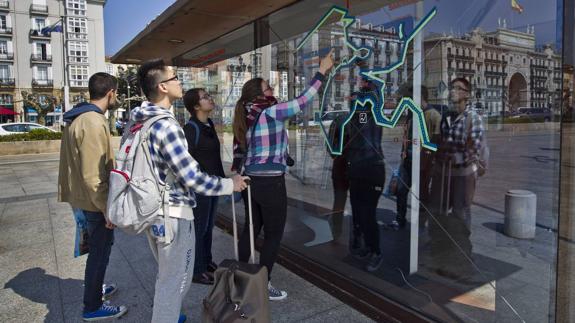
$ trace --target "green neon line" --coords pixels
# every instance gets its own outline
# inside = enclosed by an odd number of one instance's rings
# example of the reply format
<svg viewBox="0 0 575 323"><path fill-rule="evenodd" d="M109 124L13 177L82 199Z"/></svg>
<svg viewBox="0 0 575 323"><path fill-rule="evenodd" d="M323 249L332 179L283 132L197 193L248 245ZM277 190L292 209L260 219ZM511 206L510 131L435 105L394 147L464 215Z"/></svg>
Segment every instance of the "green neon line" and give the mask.
<svg viewBox="0 0 575 323"><path fill-rule="evenodd" d="M385 92L386 82L379 75L387 74L392 72L404 64L407 56L407 50L411 42L415 37L423 28L437 13L437 9L433 8L418 24L406 40L403 29L405 24L401 23L399 29L399 37L403 44L401 58L402 59L388 67L376 71L360 72L360 74L379 83L381 98L381 106L376 108L376 103L370 98L361 101L356 99L351 111L345 121L340 127L340 132L339 149L334 150L332 144L327 136L326 130L320 120L320 126L325 140L332 154L337 155L342 155L345 125L350 121L358 106L364 106L368 103L371 103L371 108L374 119L377 125L389 128L394 128L399 120L402 113L407 109L411 110L418 119L420 131L420 139L424 148L434 151L437 151L437 146L430 141L428 132L425 121L423 110L410 98L403 97L394 110L391 118L386 117L384 112ZM296 50L300 50L303 46L334 12L340 13L342 16L339 21L343 23L344 44L347 48L353 50L353 56L350 58L344 58L340 64L333 68L328 77L326 83L331 87L333 79L340 69L348 66L357 59L367 59L372 53L371 49L366 47L356 47L349 40L349 27L355 21L355 17L348 15L348 10L334 6L324 15L312 30L304 38L297 47ZM321 109L324 110L328 85L324 89L321 102ZM363 57L359 56L362 50L368 50L367 54Z"/></svg>

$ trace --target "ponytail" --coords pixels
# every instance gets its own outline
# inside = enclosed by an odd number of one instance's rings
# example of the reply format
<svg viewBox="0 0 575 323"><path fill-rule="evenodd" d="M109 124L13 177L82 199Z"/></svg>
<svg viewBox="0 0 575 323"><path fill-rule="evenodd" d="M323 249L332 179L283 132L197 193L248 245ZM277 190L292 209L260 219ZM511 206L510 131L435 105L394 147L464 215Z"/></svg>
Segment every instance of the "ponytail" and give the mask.
<svg viewBox="0 0 575 323"><path fill-rule="evenodd" d="M245 105L244 101L241 99L237 101L234 112L233 125L232 123L233 132L234 136L242 149L246 149L246 141L247 123L246 118L247 116L247 112L244 106Z"/></svg>
<svg viewBox="0 0 575 323"><path fill-rule="evenodd" d="M242 88L241 98L237 102L234 110L233 129L234 136L239 143L241 148L245 150L247 146L246 141L246 134L248 129L247 124L247 112L245 106L248 103L258 98L258 96L263 96L262 86L263 78L253 78L245 83Z"/></svg>

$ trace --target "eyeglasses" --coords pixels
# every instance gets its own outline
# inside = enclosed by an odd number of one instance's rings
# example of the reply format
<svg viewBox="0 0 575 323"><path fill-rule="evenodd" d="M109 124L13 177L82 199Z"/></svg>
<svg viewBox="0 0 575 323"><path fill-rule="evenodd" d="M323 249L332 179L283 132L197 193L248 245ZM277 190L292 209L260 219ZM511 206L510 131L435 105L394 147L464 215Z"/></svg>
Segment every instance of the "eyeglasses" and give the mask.
<svg viewBox="0 0 575 323"><path fill-rule="evenodd" d="M213 97L209 94L208 93L204 94L204 95L200 97L200 100L205 99L203 100L208 100L212 98Z"/></svg>
<svg viewBox="0 0 575 323"><path fill-rule="evenodd" d="M169 79L161 81L160 84L162 83L166 83L174 80L179 80L178 76L177 75Z"/></svg>
<svg viewBox="0 0 575 323"><path fill-rule="evenodd" d="M458 86L454 86L453 89L456 90L467 92L469 92L469 90L463 87Z"/></svg>

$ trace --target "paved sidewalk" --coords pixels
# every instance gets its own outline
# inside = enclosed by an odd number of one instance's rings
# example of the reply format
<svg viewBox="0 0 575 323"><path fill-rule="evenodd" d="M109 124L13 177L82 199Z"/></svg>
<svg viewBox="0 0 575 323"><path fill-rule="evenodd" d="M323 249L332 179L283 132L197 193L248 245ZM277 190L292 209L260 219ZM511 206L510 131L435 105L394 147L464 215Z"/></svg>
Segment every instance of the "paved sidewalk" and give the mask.
<svg viewBox="0 0 575 323"><path fill-rule="evenodd" d="M84 267L86 257L73 258L74 223L70 208L67 204L57 203L56 188L58 165L56 154L0 157L0 277L0 322L79 322L81 315ZM157 267L144 236L128 236L117 229L115 244L112 252L106 280L116 282L120 290L112 299L113 304L126 304L130 310L120 322L148 322L150 318L155 277ZM370 322L371 320L281 266L277 265L274 270L274 285L289 292L288 300L271 304L273 322ZM182 308L192 322L200 322L200 301L208 292L209 286L193 284ZM232 237L215 228L214 237L214 256L216 260L233 257Z"/></svg>

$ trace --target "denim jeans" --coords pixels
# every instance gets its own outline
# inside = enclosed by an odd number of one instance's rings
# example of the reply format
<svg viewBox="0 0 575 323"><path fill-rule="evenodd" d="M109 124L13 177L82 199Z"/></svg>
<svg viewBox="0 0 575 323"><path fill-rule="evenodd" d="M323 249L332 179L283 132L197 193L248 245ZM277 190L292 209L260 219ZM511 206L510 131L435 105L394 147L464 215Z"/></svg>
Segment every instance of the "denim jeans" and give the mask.
<svg viewBox="0 0 575 323"><path fill-rule="evenodd" d="M194 209L194 225L196 238L194 272L194 276L198 276L207 271L207 267L212 261L212 254L211 250L212 244L212 233L214 225L214 221L218 200L218 196L204 196L196 193L196 201L197 205Z"/></svg>
<svg viewBox="0 0 575 323"><path fill-rule="evenodd" d="M114 238L114 231L105 227L106 221L102 213L83 210L86 220L88 232L89 248L89 252L86 264L84 284L84 313L94 312L102 306L102 286Z"/></svg>

